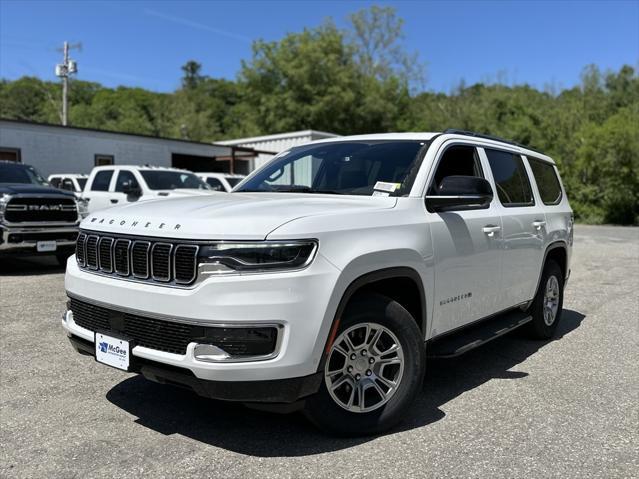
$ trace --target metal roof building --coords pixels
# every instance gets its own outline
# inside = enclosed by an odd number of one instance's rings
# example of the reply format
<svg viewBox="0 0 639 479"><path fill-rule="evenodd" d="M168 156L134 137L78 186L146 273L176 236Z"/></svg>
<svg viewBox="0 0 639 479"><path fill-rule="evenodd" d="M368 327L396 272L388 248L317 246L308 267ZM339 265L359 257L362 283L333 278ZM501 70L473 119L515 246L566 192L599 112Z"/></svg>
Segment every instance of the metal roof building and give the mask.
<svg viewBox="0 0 639 479"><path fill-rule="evenodd" d="M113 164L148 165L185 168L193 171L249 173L252 168L252 160L259 154L269 157L269 152L241 146L207 143L77 127L46 124L15 120L0 119L0 160L19 161L33 166L46 176L57 173L89 173L94 166Z"/></svg>
<svg viewBox="0 0 639 479"><path fill-rule="evenodd" d="M259 153L266 152L278 153L287 149L320 139L332 138L340 136L336 134L314 130L302 130L300 131L291 132L269 135L245 138L216 142L220 145L247 147L252 149L258 152L253 161L252 170L260 166L271 158L272 154Z"/></svg>

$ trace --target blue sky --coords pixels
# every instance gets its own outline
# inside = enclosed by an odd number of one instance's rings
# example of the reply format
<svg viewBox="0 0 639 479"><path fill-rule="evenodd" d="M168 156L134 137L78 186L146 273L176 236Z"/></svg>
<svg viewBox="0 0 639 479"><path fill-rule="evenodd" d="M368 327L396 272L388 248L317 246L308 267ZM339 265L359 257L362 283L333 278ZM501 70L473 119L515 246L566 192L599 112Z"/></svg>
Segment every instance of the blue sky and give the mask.
<svg viewBox="0 0 639 479"><path fill-rule="evenodd" d="M53 81L54 66L62 56L56 50L64 40L83 43L83 50L71 52L80 67L78 78L98 82L108 86L138 86L158 91L173 91L179 84L180 68L189 58L202 62L204 73L216 77L235 78L242 61L251 57L251 41L255 39L278 40L287 33L319 25L325 17L332 17L339 26L346 26L348 14L372 4L393 5L405 20L405 47L418 53L427 66L427 89L448 92L463 79L467 84L500 79L508 83L528 83L541 88L552 85L556 88L570 87L578 82L582 68L592 62L604 69L617 69L624 64L639 65L639 0L564 2L540 1L533 2L481 1L434 2L298 1L253 1L249 2L163 1L30 1L0 0L0 77L12 79L28 74Z"/></svg>

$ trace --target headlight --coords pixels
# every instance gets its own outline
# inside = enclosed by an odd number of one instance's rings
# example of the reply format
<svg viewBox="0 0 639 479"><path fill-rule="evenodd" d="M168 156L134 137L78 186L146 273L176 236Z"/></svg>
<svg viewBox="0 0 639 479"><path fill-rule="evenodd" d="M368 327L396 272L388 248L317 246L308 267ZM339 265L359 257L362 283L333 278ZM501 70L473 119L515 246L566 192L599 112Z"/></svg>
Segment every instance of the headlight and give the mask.
<svg viewBox="0 0 639 479"><path fill-rule="evenodd" d="M6 207L11 198L11 196L7 194L3 193L0 193L0 221L4 220L4 215Z"/></svg>
<svg viewBox="0 0 639 479"><path fill-rule="evenodd" d="M80 219L84 219L89 214L88 207L88 202L89 200L83 198L79 198L76 200L78 212Z"/></svg>
<svg viewBox="0 0 639 479"><path fill-rule="evenodd" d="M318 244L316 240L306 240L294 241L227 242L222 242L201 247L199 252L200 274L219 274L243 272L267 272L293 270L304 268L311 263L317 250Z"/></svg>

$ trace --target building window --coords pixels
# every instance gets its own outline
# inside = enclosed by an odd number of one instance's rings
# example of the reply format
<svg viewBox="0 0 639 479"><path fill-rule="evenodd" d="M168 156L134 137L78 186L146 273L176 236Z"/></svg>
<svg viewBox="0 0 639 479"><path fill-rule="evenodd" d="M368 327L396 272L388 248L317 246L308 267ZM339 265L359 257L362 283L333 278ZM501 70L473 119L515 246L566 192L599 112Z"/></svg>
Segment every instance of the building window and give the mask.
<svg viewBox="0 0 639 479"><path fill-rule="evenodd" d="M14 148L0 147L0 161L21 162L21 150L18 148Z"/></svg>
<svg viewBox="0 0 639 479"><path fill-rule="evenodd" d="M114 163L114 156L110 155L96 154L94 158L95 158L94 162L95 166L102 166L113 165Z"/></svg>

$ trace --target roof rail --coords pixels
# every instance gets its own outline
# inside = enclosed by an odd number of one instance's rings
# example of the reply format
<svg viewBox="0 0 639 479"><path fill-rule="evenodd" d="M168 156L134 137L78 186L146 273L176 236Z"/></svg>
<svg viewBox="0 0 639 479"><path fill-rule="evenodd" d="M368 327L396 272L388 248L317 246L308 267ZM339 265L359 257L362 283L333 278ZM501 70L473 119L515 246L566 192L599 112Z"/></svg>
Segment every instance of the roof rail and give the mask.
<svg viewBox="0 0 639 479"><path fill-rule="evenodd" d="M460 129L449 128L444 131L443 130L443 134L455 134L469 136L497 141L527 149L533 151L538 151L528 146L509 140L496 136L479 133Z"/></svg>

